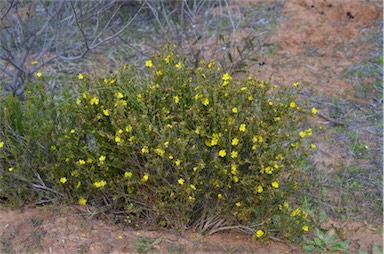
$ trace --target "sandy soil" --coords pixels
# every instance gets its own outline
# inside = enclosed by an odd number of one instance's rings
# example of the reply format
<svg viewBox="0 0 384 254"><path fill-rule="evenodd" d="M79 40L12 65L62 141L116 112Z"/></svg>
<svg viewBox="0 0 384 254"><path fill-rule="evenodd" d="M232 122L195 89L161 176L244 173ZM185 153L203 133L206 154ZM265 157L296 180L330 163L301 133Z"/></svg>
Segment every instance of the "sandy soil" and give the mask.
<svg viewBox="0 0 384 254"><path fill-rule="evenodd" d="M358 64L372 46L364 41L364 32L370 29L377 20L383 18L381 1L303 0L286 0L282 11L283 17L269 42L277 47L275 51L265 57L265 64L252 66L250 70L262 79L272 78L275 83L293 83L298 81L311 88L319 94L334 95L345 99L354 97L353 82L344 78L343 73L354 65ZM140 239L146 237L152 240L162 239L155 247L161 253L301 253L299 246L274 241L269 245L262 245L251 237L234 232L217 234L204 238L192 232L182 236L173 232L158 230L152 231L141 224L132 225L116 224L106 219L91 218L85 207L48 205L50 206L24 208L20 210L12 210L5 207L0 207L0 253L20 253L24 252L41 253L127 253L134 252ZM359 249L372 249L372 243L378 243L382 248L382 235L377 233L372 227L361 222L351 222L327 221L330 226L343 230L343 238L351 240L349 251L356 254ZM252 9L261 1L244 0L233 3L245 5ZM336 153L334 161L328 162L327 168L341 159Z"/></svg>

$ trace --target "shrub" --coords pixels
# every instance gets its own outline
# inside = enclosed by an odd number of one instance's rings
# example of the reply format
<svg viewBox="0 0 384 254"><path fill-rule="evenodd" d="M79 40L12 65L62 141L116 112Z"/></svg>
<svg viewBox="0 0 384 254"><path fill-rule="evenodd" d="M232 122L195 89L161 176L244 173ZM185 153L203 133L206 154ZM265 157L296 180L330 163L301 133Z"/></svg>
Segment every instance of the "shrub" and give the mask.
<svg viewBox="0 0 384 254"><path fill-rule="evenodd" d="M48 180L50 165L55 163L55 157L51 154L51 150L54 149L54 137L58 134L56 124L58 113L53 97L46 92L41 80L38 83L31 86L27 93L27 100L21 101L11 95L5 96L0 99L0 195L1 199L6 201L10 204L19 205L27 202L39 200L42 202L47 201L51 201L62 195L52 187Z"/></svg>
<svg viewBox="0 0 384 254"><path fill-rule="evenodd" d="M1 196L7 199L44 201L59 197L82 204L90 204L97 209L101 206L127 213L131 216L151 218L154 223L182 231L187 228L193 227L203 233L209 234L226 229L239 229L262 239L276 236L292 240L309 229L310 222L304 209L299 206L303 180L300 166L306 157L307 146L306 137L312 135L312 129L302 129L300 125L310 113L298 99L298 82L291 87L273 85L250 76L237 80L218 66L213 60L209 62L200 61L196 68L170 44L146 62L142 70L125 65L115 73L102 78L91 75L79 74L74 81L79 85L63 93L60 100L46 93L39 82L31 92L24 103L9 97L1 101L0 146L0 180Z"/></svg>
<svg viewBox="0 0 384 254"><path fill-rule="evenodd" d="M79 75L79 92L63 106L67 120L64 132L56 145L58 161L65 161L65 165L51 171L52 176L72 198L83 204L92 199L93 204L106 205L140 216L147 216L160 225L182 230L194 225L204 233L212 233L223 229L236 228L244 230L262 238L274 235L292 238L308 230L308 215L297 206L301 183L299 161L306 159L306 143L304 137L312 135L312 129L302 130L297 125L304 120L308 110L297 99L298 83L292 88L273 85L268 82L257 80L251 76L237 81L213 62L201 61L196 69L180 54L175 53L175 48L169 46L145 63L145 69L141 72L133 66L123 66L117 74L102 78Z"/></svg>

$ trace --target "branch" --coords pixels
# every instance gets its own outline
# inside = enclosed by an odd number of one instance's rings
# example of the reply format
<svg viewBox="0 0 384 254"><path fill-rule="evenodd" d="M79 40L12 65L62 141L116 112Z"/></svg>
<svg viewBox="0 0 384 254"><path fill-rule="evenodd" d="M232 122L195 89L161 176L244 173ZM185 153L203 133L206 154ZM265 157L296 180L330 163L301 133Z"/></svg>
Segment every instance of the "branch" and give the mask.
<svg viewBox="0 0 384 254"><path fill-rule="evenodd" d="M317 115L330 122L336 125L339 125L344 126L349 124L345 122L341 122L333 119L327 116L322 114L322 113L317 112Z"/></svg>
<svg viewBox="0 0 384 254"><path fill-rule="evenodd" d="M98 40L102 34L100 33L93 41L89 50L87 50L83 51L80 55L73 57L65 57L61 55L60 58L64 60L65 61L71 61L83 58L87 53L89 51L94 49L100 45L108 41L117 37L126 30L126 29L136 18L146 3L147 1L145 0L139 9L128 23L122 27L119 31L108 37L95 44L97 38Z"/></svg>

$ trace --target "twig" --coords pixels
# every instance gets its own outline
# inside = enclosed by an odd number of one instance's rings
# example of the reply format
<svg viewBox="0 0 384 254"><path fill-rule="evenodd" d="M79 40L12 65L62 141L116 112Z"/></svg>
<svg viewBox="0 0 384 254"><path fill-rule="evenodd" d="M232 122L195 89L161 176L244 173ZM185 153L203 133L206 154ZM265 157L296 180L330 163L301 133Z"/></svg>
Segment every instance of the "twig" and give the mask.
<svg viewBox="0 0 384 254"><path fill-rule="evenodd" d="M345 122L341 122L333 119L325 115L322 115L324 114L318 112L317 115L326 120L336 125L344 126L349 124Z"/></svg>

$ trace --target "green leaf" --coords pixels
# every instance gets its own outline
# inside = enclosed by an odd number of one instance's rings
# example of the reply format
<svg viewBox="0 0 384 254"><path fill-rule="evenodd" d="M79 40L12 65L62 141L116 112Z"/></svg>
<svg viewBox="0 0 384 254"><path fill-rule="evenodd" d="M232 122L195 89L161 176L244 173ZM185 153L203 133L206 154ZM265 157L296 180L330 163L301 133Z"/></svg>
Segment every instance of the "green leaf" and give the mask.
<svg viewBox="0 0 384 254"><path fill-rule="evenodd" d="M321 247L325 247L325 245L323 241L319 238L314 238L314 242L317 243L315 244Z"/></svg>
<svg viewBox="0 0 384 254"><path fill-rule="evenodd" d="M307 245L303 247L304 250L308 252L312 252L317 249L316 248L316 247L312 245Z"/></svg>
<svg viewBox="0 0 384 254"><path fill-rule="evenodd" d="M319 214L319 219L320 223L322 223L326 221L327 217L326 211L325 210L321 210Z"/></svg>
<svg viewBox="0 0 384 254"><path fill-rule="evenodd" d="M157 239L151 243L151 247L152 246L159 244L162 240L162 238L159 238Z"/></svg>
<svg viewBox="0 0 384 254"><path fill-rule="evenodd" d="M231 53L229 52L227 52L227 55L231 63L233 63L233 59Z"/></svg>

